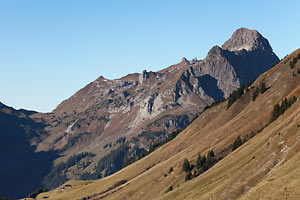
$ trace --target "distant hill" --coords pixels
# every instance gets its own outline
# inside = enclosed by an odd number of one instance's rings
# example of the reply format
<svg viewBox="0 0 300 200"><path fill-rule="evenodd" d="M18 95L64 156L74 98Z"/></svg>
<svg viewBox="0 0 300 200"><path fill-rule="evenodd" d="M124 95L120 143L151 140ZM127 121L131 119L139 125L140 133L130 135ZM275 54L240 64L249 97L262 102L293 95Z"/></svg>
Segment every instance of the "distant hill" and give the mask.
<svg viewBox="0 0 300 200"><path fill-rule="evenodd" d="M147 156L112 175L103 179L92 181L71 181L65 184L70 185L66 192L61 192L63 185L52 191L39 195L37 199L41 199L46 196L52 199L158 199L199 199L203 200L216 199L248 199L300 199L300 192L299 188L300 182L300 138L299 134L300 120L300 48L272 68L258 77L254 83L241 88L226 100L207 109L174 139L159 148ZM185 158L191 163L183 165ZM201 157L199 164L199 169L197 161L200 153ZM192 169L191 174L184 172ZM203 161L203 156L206 156L206 161Z"/></svg>

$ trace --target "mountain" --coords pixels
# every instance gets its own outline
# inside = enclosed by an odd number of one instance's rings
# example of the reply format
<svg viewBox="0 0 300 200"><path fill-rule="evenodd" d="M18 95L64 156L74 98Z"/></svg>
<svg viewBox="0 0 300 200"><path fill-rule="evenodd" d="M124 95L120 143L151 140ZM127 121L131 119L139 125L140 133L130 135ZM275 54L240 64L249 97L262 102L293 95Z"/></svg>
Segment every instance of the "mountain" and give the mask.
<svg viewBox="0 0 300 200"><path fill-rule="evenodd" d="M271 68L279 60L273 51L268 41L256 31L242 28L235 31L232 36L222 47L214 46L208 53L204 60L188 60L184 58L179 63L157 72L151 72L144 71L140 74L130 74L117 80L109 80L101 76L58 105L52 113L34 115L35 119L41 118L50 125L45 129L51 134L37 145L38 150L47 150L52 149L61 151L61 155L65 155L65 160L71 155L83 152L91 152L97 155L89 161L89 166L79 170L69 170L67 176L72 179L80 178L80 174L84 172L93 173L94 166L98 164L99 159L115 150L120 152L123 147L122 155L117 155L115 159L101 169L101 176L98 172L97 178L114 173L122 167L119 162L127 158L137 159L140 153L148 149L153 142L161 141L171 133L185 127L207 106L216 101L222 100L243 84L253 80L260 74Z"/></svg>
<svg viewBox="0 0 300 200"><path fill-rule="evenodd" d="M179 133L177 137L160 147L150 154L116 173L103 179L92 181L71 181L47 193L40 194L37 199L49 198L54 199L116 199L120 200L131 199L236 199L300 199L299 187L300 181L300 140L299 136L300 90L300 48L272 68L258 77L253 83L241 88L231 95L227 100L212 106L200 114L189 126ZM183 169L188 171L192 169L192 174L186 173ZM199 168L197 160L200 153ZM184 160L189 160L189 166ZM66 192L61 192L63 187Z"/></svg>
<svg viewBox="0 0 300 200"><path fill-rule="evenodd" d="M185 127L202 112L204 108L217 101L221 101L242 85L252 81L279 61L267 40L255 30L242 28L235 31L232 36L222 47L214 46L203 60L188 60L184 58L178 63L156 72L146 72L131 74L116 80L109 80L101 76L58 105L51 113L27 113L26 116L32 123L41 125L34 136L23 138L22 144L26 146L31 145L32 154L25 157L34 158L35 153L49 153L49 157L45 156L47 160L47 167L51 166L51 172L47 169L42 172L48 175L37 175L38 170L28 170L39 177L36 186L41 183L50 189L57 187L68 180L77 179L95 179L107 176L114 173L127 165L144 156L157 147L158 143L163 143L169 140ZM53 162L53 152L57 152L59 157ZM16 185L12 187L17 191L19 186ZM18 117L14 122L18 126ZM34 190L27 190L28 194ZM9 151L15 151L8 147ZM22 171L20 168L14 171Z"/></svg>
<svg viewBox="0 0 300 200"><path fill-rule="evenodd" d="M35 152L35 147L31 144L36 144L41 141L43 136L47 134L44 130L45 124L36 122L31 119L30 115L35 114L36 112L24 110L16 110L3 104L0 101L0 149L1 147L0 155L1 159L0 172L1 181L0 186L0 196L6 196L11 198L16 197L21 197L27 195L30 191L34 191L37 187L42 187L42 180L44 176L50 172L52 161L57 157L55 153L50 151L46 152Z"/></svg>

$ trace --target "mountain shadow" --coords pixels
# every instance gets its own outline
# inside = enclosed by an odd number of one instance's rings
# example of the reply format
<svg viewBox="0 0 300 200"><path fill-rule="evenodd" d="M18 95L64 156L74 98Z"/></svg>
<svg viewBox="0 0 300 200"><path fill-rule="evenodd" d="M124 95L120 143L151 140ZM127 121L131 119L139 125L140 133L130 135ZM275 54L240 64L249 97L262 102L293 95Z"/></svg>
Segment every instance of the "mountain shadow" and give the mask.
<svg viewBox="0 0 300 200"><path fill-rule="evenodd" d="M211 97L216 101L223 99L224 94L221 89L218 88L217 84L218 80L214 78L210 75L209 74L205 74L205 75L198 77L198 81L199 81L201 87L207 95Z"/></svg>
<svg viewBox="0 0 300 200"><path fill-rule="evenodd" d="M57 158L57 152L35 152L36 147L30 144L29 139L36 137L39 135L38 131L41 131L45 125L40 123L35 122L26 116L27 112L19 111L6 107L9 112L7 112L0 110L0 156L1 160L0 169L0 175L1 179L0 184L0 196L5 196L11 198L20 198L25 197L30 193L36 190L37 188L42 187L41 183L44 176L49 172L53 162L53 160Z"/></svg>

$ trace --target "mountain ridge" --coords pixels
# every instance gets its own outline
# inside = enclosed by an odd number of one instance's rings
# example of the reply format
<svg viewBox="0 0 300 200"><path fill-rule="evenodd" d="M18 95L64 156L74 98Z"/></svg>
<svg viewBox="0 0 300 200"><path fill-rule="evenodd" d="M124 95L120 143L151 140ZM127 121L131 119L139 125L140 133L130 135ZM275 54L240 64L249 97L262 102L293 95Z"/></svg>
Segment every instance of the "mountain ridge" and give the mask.
<svg viewBox="0 0 300 200"><path fill-rule="evenodd" d="M30 140L31 144L35 146L37 152L47 152L54 151L59 152L60 158L55 160L52 170L57 170L56 166L62 166L70 157L89 152L92 157L79 160L78 165L69 167L61 171L51 171L44 185L50 189L56 187L62 181L82 178L82 173L87 177L98 178L107 176L120 170L120 163L129 158L137 160L143 152L148 151L154 143L162 141L169 135L186 127L206 107L217 101L227 97L242 85L254 79L260 74L271 68L279 60L268 43L264 49L260 45L266 45L264 38L254 30L239 30L235 32L247 32L243 34L234 33L232 38L239 36L249 38L253 38L246 45L254 46L248 51L244 49L231 51L215 45L203 60L188 60L184 58L178 63L156 72L145 70L141 73L129 74L118 79L110 80L101 76L81 89L58 105L51 113L31 113L29 117L36 122L44 125L43 134L38 135L36 140ZM245 44L239 37L223 44L231 50L233 45ZM108 162L105 166L100 165L105 156L116 158ZM102 166L101 170L94 170L98 166ZM54 181L51 177L58 178ZM53 186L51 182L56 182Z"/></svg>
<svg viewBox="0 0 300 200"><path fill-rule="evenodd" d="M206 110L190 125L171 141L144 158L108 177L94 181L69 181L73 188L64 193L59 192L60 188L47 193L39 195L37 199L41 199L45 196L55 199L64 198L74 198L107 199L203 199L254 199L299 199L300 195L298 188L300 179L297 174L300 170L299 165L300 146L299 131L300 79L297 71L300 67L299 62L292 69L289 65L290 61L300 54L300 48L271 69L259 76L254 83L243 89L245 93L227 109L227 100ZM182 171L182 163L186 157L194 166L199 154L203 155L212 150L215 152L216 156L222 156L224 151L230 152L226 156L221 158L217 164L190 180L185 179L186 173ZM294 96L298 99L295 103L272 122L269 121L275 105ZM232 151L233 141L239 136L245 139L253 133L254 135L238 148ZM254 101L253 98L256 88L260 88L263 82L269 89L261 91Z"/></svg>
<svg viewBox="0 0 300 200"><path fill-rule="evenodd" d="M97 160L106 155L112 150L118 149L117 141L123 136L130 146L128 155L136 159L139 152L149 149L151 143L161 140L171 133L183 128L207 106L214 102L228 97L231 92L250 81L279 61L278 57L274 53L268 42L261 42L267 40L256 31L242 28L234 32L232 36L223 46L229 44L239 45L244 41L239 38L253 38L246 45L252 44L253 48L249 50L230 51L214 45L203 60L188 60L184 57L181 62L156 72L145 70L141 73L130 74L118 79L110 80L101 76L77 92L73 96L59 104L51 114L42 116L47 123L52 125L47 127L47 131L52 133L38 145L38 150L47 150L51 149L58 150L63 149L62 155L66 156L85 151L97 154L94 160L86 170L92 172L92 166L97 164ZM69 140L75 141L70 146ZM38 119L42 115L36 115ZM267 47L262 48L266 43ZM239 35L238 40L235 35ZM241 34L238 32L246 32Z"/></svg>

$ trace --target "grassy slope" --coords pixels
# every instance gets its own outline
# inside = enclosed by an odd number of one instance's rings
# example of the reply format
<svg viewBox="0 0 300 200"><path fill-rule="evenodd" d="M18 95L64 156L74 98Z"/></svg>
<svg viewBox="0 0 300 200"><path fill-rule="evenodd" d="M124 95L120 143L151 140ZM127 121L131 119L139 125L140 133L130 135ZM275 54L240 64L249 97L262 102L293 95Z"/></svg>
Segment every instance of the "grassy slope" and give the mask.
<svg viewBox="0 0 300 200"><path fill-rule="evenodd" d="M188 182L184 182L184 173L180 170L184 157L195 162L198 152L205 153L211 149L218 153L227 149L238 135L244 135L257 130L267 124L274 105L287 96L299 96L300 75L293 76L291 72L295 72L300 66L297 62L295 69L291 70L288 65L290 58L298 54L300 49L292 54L276 66L258 78L253 85L258 87L264 81L269 88L264 94L260 94L255 102L251 101L252 89L226 111L226 102L207 110L177 137L148 156L111 176L91 182L72 181L73 188L62 192L60 188L38 196L38 200L47 195L53 199L80 199L94 194L93 199L204 199L266 199L270 198L279 199L287 195L295 199L300 195L296 189L299 179L292 172L299 172L299 152L300 148L298 143L299 129L296 125L300 124L298 117L300 110L300 101L298 101L280 117L259 134L225 158L207 172ZM121 180L127 180L127 183L109 190L116 183ZM174 190L166 194L166 189L172 184ZM175 168L172 173L168 174L169 167ZM280 183L286 181L287 185Z"/></svg>

